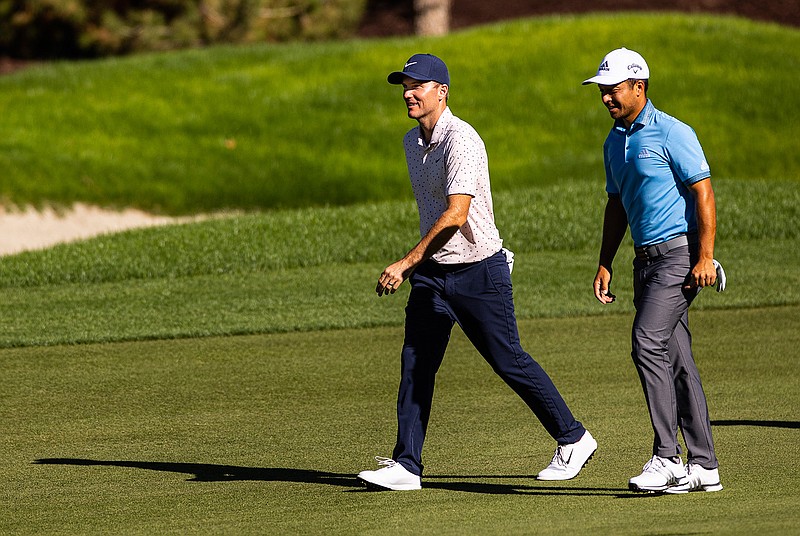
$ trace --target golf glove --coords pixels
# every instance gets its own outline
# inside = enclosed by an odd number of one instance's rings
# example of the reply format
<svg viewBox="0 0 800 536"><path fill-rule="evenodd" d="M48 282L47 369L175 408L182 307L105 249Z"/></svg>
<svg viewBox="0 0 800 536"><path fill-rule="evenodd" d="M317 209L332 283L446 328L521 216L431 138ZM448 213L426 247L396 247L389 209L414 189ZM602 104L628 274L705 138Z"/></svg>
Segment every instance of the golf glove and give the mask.
<svg viewBox="0 0 800 536"><path fill-rule="evenodd" d="M715 259L712 260L715 267L717 276L717 292L721 292L725 290L726 282L726 275L724 270L721 264Z"/></svg>
<svg viewBox="0 0 800 536"><path fill-rule="evenodd" d="M514 258L514 253L506 248L502 248L502 252L504 253L509 269L509 273L513 272Z"/></svg>
<svg viewBox="0 0 800 536"><path fill-rule="evenodd" d="M725 290L726 284L726 275L721 263L715 259L711 259L716 270L717 277L716 280L716 287L717 292L721 292ZM698 294L702 289L703 287L698 287L697 290Z"/></svg>

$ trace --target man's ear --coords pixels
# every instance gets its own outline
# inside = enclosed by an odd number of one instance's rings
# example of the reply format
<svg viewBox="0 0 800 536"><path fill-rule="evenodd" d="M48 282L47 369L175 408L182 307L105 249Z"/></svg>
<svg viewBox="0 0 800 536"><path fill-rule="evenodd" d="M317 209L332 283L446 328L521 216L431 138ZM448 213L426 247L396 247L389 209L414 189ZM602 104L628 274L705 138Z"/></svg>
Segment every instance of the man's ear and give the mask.
<svg viewBox="0 0 800 536"><path fill-rule="evenodd" d="M439 100L445 99L446 98L449 91L449 87L445 84L441 84L439 87Z"/></svg>

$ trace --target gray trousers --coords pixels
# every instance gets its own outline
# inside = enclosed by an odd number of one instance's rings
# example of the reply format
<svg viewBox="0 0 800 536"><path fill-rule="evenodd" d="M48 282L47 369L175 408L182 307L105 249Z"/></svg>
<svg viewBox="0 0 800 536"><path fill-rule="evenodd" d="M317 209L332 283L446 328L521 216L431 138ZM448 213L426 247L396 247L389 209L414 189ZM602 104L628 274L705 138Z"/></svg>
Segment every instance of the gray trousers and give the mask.
<svg viewBox="0 0 800 536"><path fill-rule="evenodd" d="M688 462L698 464L707 469L717 468L718 463L715 453L707 404L700 378L692 353L690 332L688 322L688 309L696 294L694 289L686 291L682 288L690 273L695 259L688 246L682 246L654 259L634 261L634 303L636 310L632 331L632 356L642 384L654 432L653 454L663 457L677 456L682 452L677 437L679 426L688 450Z"/></svg>

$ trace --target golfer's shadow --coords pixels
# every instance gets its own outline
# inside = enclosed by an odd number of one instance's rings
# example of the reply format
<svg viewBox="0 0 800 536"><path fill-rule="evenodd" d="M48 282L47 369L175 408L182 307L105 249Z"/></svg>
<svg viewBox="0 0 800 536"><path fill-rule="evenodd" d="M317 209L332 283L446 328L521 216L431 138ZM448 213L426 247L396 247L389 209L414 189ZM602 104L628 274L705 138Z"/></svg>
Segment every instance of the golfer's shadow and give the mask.
<svg viewBox="0 0 800 536"><path fill-rule="evenodd" d="M711 426L745 426L764 427L775 428L796 429L800 429L800 421L759 420L729 419L725 419L721 420L711 420Z"/></svg>
<svg viewBox="0 0 800 536"><path fill-rule="evenodd" d="M110 461L68 458L47 458L36 460L32 463L47 465L104 466L130 468L192 475L187 481L204 482L249 481L267 481L324 484L345 487L357 487L357 482L354 475L313 470L282 468L259 468L214 464L167 462L123 461L118 460Z"/></svg>
<svg viewBox="0 0 800 536"><path fill-rule="evenodd" d="M110 460L95 460L71 458L46 458L35 460L33 464L46 465L100 466L142 469L146 470L190 475L187 481L202 482L260 481L271 482L285 482L318 484L342 487L354 492L367 491L356 479L354 474L290 468L260 468L215 464ZM478 482L473 480L498 479L534 479L530 476L510 475L471 475L467 476L439 475L426 476L425 488L475 493L502 495L516 494L588 496L605 495L616 495L627 490L608 488L588 488L561 486L548 486L502 483Z"/></svg>

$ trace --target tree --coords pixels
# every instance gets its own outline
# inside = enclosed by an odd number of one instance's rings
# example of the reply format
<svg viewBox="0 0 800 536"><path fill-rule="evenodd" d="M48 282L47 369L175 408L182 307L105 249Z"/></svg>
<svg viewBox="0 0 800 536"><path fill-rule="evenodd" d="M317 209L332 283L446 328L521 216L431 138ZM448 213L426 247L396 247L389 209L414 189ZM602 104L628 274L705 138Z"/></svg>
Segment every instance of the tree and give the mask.
<svg viewBox="0 0 800 536"><path fill-rule="evenodd" d="M415 34L422 36L435 36L444 35L449 33L451 0L414 0L414 18Z"/></svg>

